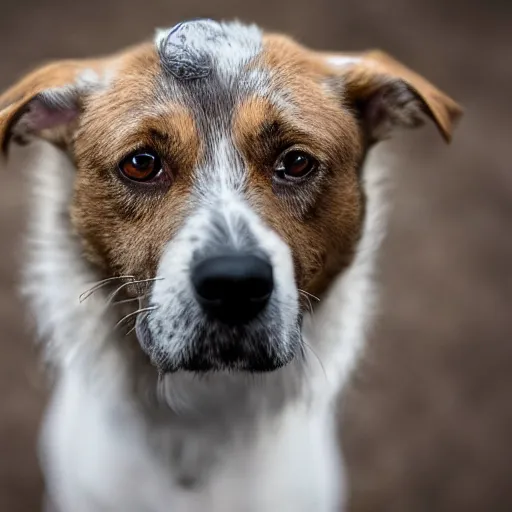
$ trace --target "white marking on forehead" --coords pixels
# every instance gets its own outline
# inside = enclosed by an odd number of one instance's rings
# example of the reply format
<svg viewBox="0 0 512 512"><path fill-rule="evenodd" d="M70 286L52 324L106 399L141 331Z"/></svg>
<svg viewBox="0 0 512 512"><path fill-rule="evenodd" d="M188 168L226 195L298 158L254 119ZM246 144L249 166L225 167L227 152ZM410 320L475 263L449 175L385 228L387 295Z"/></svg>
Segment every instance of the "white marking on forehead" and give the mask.
<svg viewBox="0 0 512 512"><path fill-rule="evenodd" d="M236 76L242 66L246 64L262 50L262 34L259 28L254 25L245 25L238 22L220 23L210 20L196 20L179 24L171 29L158 30L155 37L155 44L159 52L163 66L177 78L186 80L206 77L213 68L218 75L227 78Z"/></svg>
<svg viewBox="0 0 512 512"><path fill-rule="evenodd" d="M213 200L224 199L230 197L233 193L237 194L242 192L245 178L243 164L239 159L231 141L226 136L222 136L216 142L213 149L213 154L210 162L197 170L197 180L195 188L203 200L209 202Z"/></svg>

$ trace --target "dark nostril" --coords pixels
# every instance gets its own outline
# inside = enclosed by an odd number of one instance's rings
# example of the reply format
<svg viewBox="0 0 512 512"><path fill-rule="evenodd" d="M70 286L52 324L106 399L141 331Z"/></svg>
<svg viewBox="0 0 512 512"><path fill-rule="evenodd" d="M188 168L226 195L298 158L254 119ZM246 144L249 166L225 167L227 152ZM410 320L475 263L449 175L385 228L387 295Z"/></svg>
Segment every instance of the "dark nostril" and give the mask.
<svg viewBox="0 0 512 512"><path fill-rule="evenodd" d="M271 263L262 257L244 254L235 254L211 257L203 260L194 266L191 277L196 296L198 301L206 312L224 322L237 324L247 322L261 311L268 301L273 291L273 275Z"/></svg>

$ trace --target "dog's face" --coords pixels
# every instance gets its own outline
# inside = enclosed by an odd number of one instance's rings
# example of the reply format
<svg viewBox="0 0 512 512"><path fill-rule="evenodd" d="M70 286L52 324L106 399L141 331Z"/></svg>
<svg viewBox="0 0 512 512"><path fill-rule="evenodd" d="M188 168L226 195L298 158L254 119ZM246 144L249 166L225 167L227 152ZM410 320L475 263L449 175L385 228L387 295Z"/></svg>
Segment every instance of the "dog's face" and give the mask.
<svg viewBox="0 0 512 512"><path fill-rule="evenodd" d="M425 116L432 118L447 139L459 110L456 104L426 81L383 54L339 55L312 52L279 35L264 35L255 27L201 20L181 24L171 30L158 32L155 42L101 60L55 63L29 76L0 99L0 140L5 148L10 139L35 132L68 150L76 165L75 189L70 208L72 222L86 257L102 276L133 276L133 280L155 279L141 301L146 308L138 317L136 331L140 344L161 371L230 369L256 371L270 371L289 363L301 348L300 325L308 294L321 295L352 260L363 225L366 202L360 173L367 149L396 125L414 126Z"/></svg>

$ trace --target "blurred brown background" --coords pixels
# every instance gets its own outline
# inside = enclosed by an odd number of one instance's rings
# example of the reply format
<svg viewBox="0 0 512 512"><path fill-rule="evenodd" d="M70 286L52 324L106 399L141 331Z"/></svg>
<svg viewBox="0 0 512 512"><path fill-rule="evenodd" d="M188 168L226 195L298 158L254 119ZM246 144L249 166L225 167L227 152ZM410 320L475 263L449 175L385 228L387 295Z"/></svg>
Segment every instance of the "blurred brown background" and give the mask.
<svg viewBox="0 0 512 512"><path fill-rule="evenodd" d="M451 147L444 147L433 128L397 137L391 147L397 157L389 234L381 257L382 307L365 359L354 380L344 406L342 437L352 483L351 512L475 512L512 510L512 201L511 137L512 45L512 5L511 1L429 0L315 0L236 2L232 0L94 0L72 2L65 0L2 0L0 12L0 89L4 89L25 72L42 61L55 58L89 56L114 50L150 36L155 26L169 26L181 19L202 16L255 21L270 29L284 31L317 48L351 50L380 47L395 55L459 100L467 111ZM0 203L0 236L2 251L0 262L0 512L38 511L41 487L34 450L37 426L44 403L44 380L40 376L21 304L15 294L20 252L20 236L27 207L22 176L1 168Z"/></svg>

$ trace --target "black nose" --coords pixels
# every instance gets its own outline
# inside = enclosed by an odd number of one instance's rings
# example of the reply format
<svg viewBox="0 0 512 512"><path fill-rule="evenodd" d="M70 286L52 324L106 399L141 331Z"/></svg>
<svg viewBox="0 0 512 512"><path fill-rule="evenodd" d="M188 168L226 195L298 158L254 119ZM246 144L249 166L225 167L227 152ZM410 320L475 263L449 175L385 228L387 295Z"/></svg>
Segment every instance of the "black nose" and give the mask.
<svg viewBox="0 0 512 512"><path fill-rule="evenodd" d="M193 267L191 279L196 293L197 300L208 314L225 323L233 325L246 323L260 313L267 303L273 290L273 275L271 263L262 257L244 254L234 254L211 257L201 261Z"/></svg>

